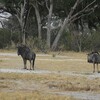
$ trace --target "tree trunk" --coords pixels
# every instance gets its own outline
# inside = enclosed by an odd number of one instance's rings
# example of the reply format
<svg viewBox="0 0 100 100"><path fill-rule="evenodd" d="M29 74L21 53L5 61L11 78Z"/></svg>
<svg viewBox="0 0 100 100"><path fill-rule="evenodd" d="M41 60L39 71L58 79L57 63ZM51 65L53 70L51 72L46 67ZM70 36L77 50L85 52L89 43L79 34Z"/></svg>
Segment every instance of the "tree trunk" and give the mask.
<svg viewBox="0 0 100 100"><path fill-rule="evenodd" d="M19 9L15 8L17 9L15 9L17 14L16 15L17 18L19 22L21 28L21 32L22 36L21 34L22 38L22 43L25 44L26 44L25 40L26 42L25 33L26 25L28 12L29 8L29 0L24 0L24 3L20 5L20 11L19 13Z"/></svg>
<svg viewBox="0 0 100 100"><path fill-rule="evenodd" d="M71 9L68 15L65 19L62 25L62 26L59 31L52 45L52 48L50 49L55 50L57 48L58 42L66 26L68 26L70 24L71 18L73 13L80 1L81 0L77 0L74 5Z"/></svg>
<svg viewBox="0 0 100 100"><path fill-rule="evenodd" d="M47 6L48 12L49 12L48 17L48 21L47 24L48 22L47 29L47 45L50 50L51 44L51 21L53 8L53 0L50 0L50 7Z"/></svg>
<svg viewBox="0 0 100 100"><path fill-rule="evenodd" d="M26 30L22 29L22 44L26 45L24 44L26 44L26 40L25 31Z"/></svg>
<svg viewBox="0 0 100 100"><path fill-rule="evenodd" d="M32 5L34 6L36 15L38 27L38 37L40 41L42 39L41 28L41 19L38 7L38 4L34 4L36 5Z"/></svg>
<svg viewBox="0 0 100 100"><path fill-rule="evenodd" d="M50 24L48 22L47 31L47 46L50 50L51 42L51 33Z"/></svg>
<svg viewBox="0 0 100 100"><path fill-rule="evenodd" d="M57 48L58 42L64 30L67 25L68 21L68 18L64 20L63 24L58 33L52 45L51 49L54 50Z"/></svg>

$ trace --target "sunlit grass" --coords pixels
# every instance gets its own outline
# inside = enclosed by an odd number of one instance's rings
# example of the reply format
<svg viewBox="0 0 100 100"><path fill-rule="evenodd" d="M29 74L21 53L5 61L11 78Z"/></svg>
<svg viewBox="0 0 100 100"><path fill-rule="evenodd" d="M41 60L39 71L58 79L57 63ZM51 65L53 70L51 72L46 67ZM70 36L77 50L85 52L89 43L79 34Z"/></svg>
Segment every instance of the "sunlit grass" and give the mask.
<svg viewBox="0 0 100 100"><path fill-rule="evenodd" d="M38 55L38 53L36 59L35 64L35 70L44 70L59 71L70 71L85 72L92 72L92 64L88 64L87 61L87 57L86 53L82 53L68 52L67 52L62 53L64 52L60 53L59 56L57 53L55 57L52 56L53 53L49 53L49 55L45 55L44 53L44 56ZM20 69L23 68L23 61L21 57L16 54L15 56L0 56L0 68L16 68ZM29 66L29 61L27 64L27 65L29 69L30 64Z"/></svg>
<svg viewBox="0 0 100 100"><path fill-rule="evenodd" d="M47 94L36 91L29 92L25 92L17 91L19 92L14 92L6 93L8 92L2 93L0 93L0 100L76 100L71 97L66 97L57 95Z"/></svg>
<svg viewBox="0 0 100 100"><path fill-rule="evenodd" d="M3 100L75 100L74 98L66 96L57 95L52 93L52 90L49 89L50 87L49 83L55 81L62 80L62 76L56 75L58 76L54 75L47 75L43 74L45 75L31 74L25 74L9 73L0 73L0 81L1 79L0 86L0 99ZM36 87L38 84L38 87L35 91L34 89L35 85Z"/></svg>
<svg viewBox="0 0 100 100"><path fill-rule="evenodd" d="M17 86L20 87L22 87L16 82L21 82L23 85L22 86L26 85L25 86L29 85L28 87L24 87L24 89L26 89L27 91L31 90L27 88L30 86L33 86L35 84L40 86L41 88L42 86L47 88L48 91L50 88L50 92L53 88L54 90L57 89L57 91L99 91L100 89L100 80L99 78L89 79L85 77L81 76L77 77L78 76L73 76L67 75L69 76L51 74L40 74L42 75L36 74L19 74L15 73L17 74L13 73L0 73L0 80L3 80L0 83L0 88L1 90L7 88L7 90L12 89L10 90L14 90L14 86L16 86L15 90L16 91L17 89L18 91ZM33 89L34 91L34 88ZM41 92L41 89L40 90Z"/></svg>
<svg viewBox="0 0 100 100"><path fill-rule="evenodd" d="M42 56L37 54L35 65L35 71L40 70L44 70L55 71L58 73L56 74L40 74L30 73L26 74L18 73L0 73L0 99L3 100L45 100L75 100L71 97L64 96L53 94L51 93L58 91L56 92L69 91L85 91L100 92L100 78L93 78L93 79L81 76L66 75L60 74L60 72L64 72L65 73L70 72L83 74L84 76L91 75L92 69L92 64L88 64L87 61L87 57L86 53L65 52L62 52L59 54L56 52L52 52L48 54L50 55L45 54L43 55ZM4 68L22 69L23 67L23 62L21 57L16 55L12 56L5 55L5 56L0 55L0 68L6 69ZM29 61L27 65L29 69ZM5 53L6 53L6 51L2 51Z"/></svg>
<svg viewBox="0 0 100 100"><path fill-rule="evenodd" d="M1 63L3 60L0 60Z"/></svg>
<svg viewBox="0 0 100 100"><path fill-rule="evenodd" d="M16 49L0 49L0 52L7 53L5 52L9 53L16 52Z"/></svg>

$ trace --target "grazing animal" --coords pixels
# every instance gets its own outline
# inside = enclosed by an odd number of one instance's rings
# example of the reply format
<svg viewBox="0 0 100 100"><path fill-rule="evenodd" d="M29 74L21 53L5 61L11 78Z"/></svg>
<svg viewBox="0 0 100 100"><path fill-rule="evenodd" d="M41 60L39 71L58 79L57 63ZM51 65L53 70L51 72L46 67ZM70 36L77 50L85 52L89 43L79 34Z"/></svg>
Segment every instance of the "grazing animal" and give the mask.
<svg viewBox="0 0 100 100"><path fill-rule="evenodd" d="M24 69L27 69L26 62L27 64L27 60L29 60L30 64L30 70L33 69L34 71L34 64L36 56L36 54L30 50L27 46L23 45L21 45L17 47L18 49L17 53L19 56L20 54L22 58L24 63Z"/></svg>
<svg viewBox="0 0 100 100"><path fill-rule="evenodd" d="M89 63L93 63L93 74L95 71L95 63L97 66L97 72L99 72L98 67L99 62L100 64L100 57L99 53L95 52L91 52L93 53L89 53L87 57Z"/></svg>

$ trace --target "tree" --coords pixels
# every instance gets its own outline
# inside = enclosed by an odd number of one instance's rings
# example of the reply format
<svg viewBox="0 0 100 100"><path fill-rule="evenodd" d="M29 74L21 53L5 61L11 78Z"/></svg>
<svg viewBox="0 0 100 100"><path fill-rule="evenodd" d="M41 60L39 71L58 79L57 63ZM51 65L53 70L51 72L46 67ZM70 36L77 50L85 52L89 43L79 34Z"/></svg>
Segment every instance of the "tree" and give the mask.
<svg viewBox="0 0 100 100"><path fill-rule="evenodd" d="M46 2L46 6L48 11L47 24L47 45L50 50L51 42L51 21L53 10L53 0L45 0ZM49 2L49 3L48 4L48 2Z"/></svg>
<svg viewBox="0 0 100 100"><path fill-rule="evenodd" d="M4 2L5 4L6 9L3 9L3 10L8 12L12 14L12 16L16 16L16 18L17 18L21 29L22 37L22 43L25 44L25 32L27 20L28 15L29 11L28 13L29 7L29 0L20 0L22 1L18 0L16 1L14 0L8 0Z"/></svg>
<svg viewBox="0 0 100 100"><path fill-rule="evenodd" d="M69 28L75 25L76 28L71 31L76 33L72 36L76 37L80 35L75 34L80 32L83 34L85 33L84 29L85 24L88 25L89 29L91 30L95 28L97 31L97 26L100 21L99 15L100 16L98 8L100 3L100 1L98 0L59 0L29 0L31 1L27 0L1 0L4 4L5 2L5 7L2 7L1 5L0 9L2 9L2 8L6 11L10 12L13 15L11 16L16 16L20 25L20 31L21 29L23 43L25 43L25 36L26 32L28 32L27 34L32 37L34 32L34 38L38 36L38 40L46 40L46 43L49 49L55 50L59 45L60 38L62 40L63 40L63 36L62 34L69 30ZM76 41L76 38L75 40L77 43L77 45L81 51L81 46L82 46L80 38L77 39L80 39ZM44 22L46 26L46 31L44 28ZM30 28L29 24L32 24L31 27ZM36 24L34 25L33 25L34 22ZM29 30L31 30L32 31L27 31ZM81 26L81 31L80 29ZM65 42L64 45L66 44ZM29 35L30 34L32 35Z"/></svg>
<svg viewBox="0 0 100 100"><path fill-rule="evenodd" d="M21 28L22 36L22 41L24 45L25 43L25 32L27 20L28 15L29 11L28 13L29 7L29 0L24 0L24 2L20 4L20 7L19 5L20 9L19 11L19 8L16 8L15 7L16 15L16 16L20 24Z"/></svg>
<svg viewBox="0 0 100 100"><path fill-rule="evenodd" d="M41 25L41 18L39 10L39 5L42 5L40 4L42 3L37 0L32 0L31 3L32 6L34 7L37 21L38 29L38 39L41 40L42 38L42 36L41 29L42 31L41 27L42 23Z"/></svg>
<svg viewBox="0 0 100 100"><path fill-rule="evenodd" d="M71 9L68 15L65 19L56 37L52 45L52 50L55 50L57 46L59 40L66 26L68 27L69 25L77 19L81 18L81 17L86 15L92 13L97 6L98 5L93 4L96 2L95 0L86 5L85 6L83 9L75 13L74 13L76 9L79 5L80 4L84 2L80 0L77 0L74 5Z"/></svg>

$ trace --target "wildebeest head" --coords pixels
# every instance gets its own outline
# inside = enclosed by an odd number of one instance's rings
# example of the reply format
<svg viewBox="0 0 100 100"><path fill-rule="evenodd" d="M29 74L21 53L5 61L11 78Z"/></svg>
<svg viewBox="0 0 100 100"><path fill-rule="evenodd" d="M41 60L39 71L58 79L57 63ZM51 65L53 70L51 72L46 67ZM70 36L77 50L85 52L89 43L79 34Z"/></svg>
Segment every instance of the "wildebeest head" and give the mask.
<svg viewBox="0 0 100 100"><path fill-rule="evenodd" d="M24 45L20 45L16 47L18 48L17 54L20 55L21 55L26 51L27 47Z"/></svg>
<svg viewBox="0 0 100 100"><path fill-rule="evenodd" d="M17 54L20 55L21 55L22 51L22 47L20 46L16 47L18 48Z"/></svg>
<svg viewBox="0 0 100 100"><path fill-rule="evenodd" d="M87 53L87 61L90 63L94 62L92 61L93 55L94 54L89 53L88 55Z"/></svg>

